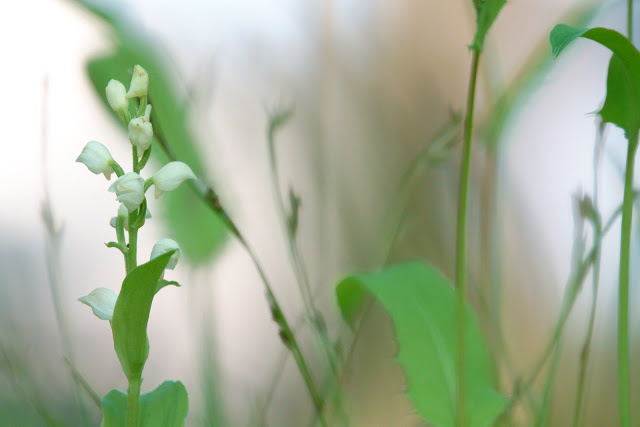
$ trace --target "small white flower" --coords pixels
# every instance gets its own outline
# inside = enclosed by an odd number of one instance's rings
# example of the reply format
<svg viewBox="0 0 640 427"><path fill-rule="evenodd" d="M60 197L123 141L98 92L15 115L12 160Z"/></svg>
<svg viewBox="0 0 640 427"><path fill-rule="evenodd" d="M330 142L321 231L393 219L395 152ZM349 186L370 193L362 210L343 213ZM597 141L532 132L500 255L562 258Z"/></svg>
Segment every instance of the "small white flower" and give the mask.
<svg viewBox="0 0 640 427"><path fill-rule="evenodd" d="M138 156L141 156L151 145L153 134L153 128L151 122L145 117L138 117L130 120L128 127L129 138L131 142L138 150Z"/></svg>
<svg viewBox="0 0 640 427"><path fill-rule="evenodd" d="M124 219L124 229L128 231L128 227L129 213L125 206L121 203L118 210L118 216L122 216ZM117 217L112 217L110 221L110 223L111 227L115 228L116 226ZM145 218L147 219L152 218L149 208L146 209Z"/></svg>
<svg viewBox="0 0 640 427"><path fill-rule="evenodd" d="M136 210L140 205L144 199L144 180L141 176L134 172L129 172L120 177L109 187L108 191L116 193L117 197L116 199L122 203L129 212Z"/></svg>
<svg viewBox="0 0 640 427"><path fill-rule="evenodd" d="M124 85L118 80L113 79L109 81L106 87L106 94L107 100L110 106L115 112L122 113L122 111L128 108L129 104L128 100L126 96L126 89Z"/></svg>
<svg viewBox="0 0 640 427"><path fill-rule="evenodd" d="M126 94L127 98L140 97L146 96L147 94L149 79L148 74L144 68L139 65L135 65L128 93Z"/></svg>
<svg viewBox="0 0 640 427"><path fill-rule="evenodd" d="M174 161L167 164L154 174L152 178L152 182L155 186L155 199L159 198L163 192L174 190L183 182L189 179L196 179L195 175L189 167L184 162Z"/></svg>
<svg viewBox="0 0 640 427"><path fill-rule="evenodd" d="M150 259L154 259L168 252L175 250L168 263L166 269L173 270L177 263L182 252L178 244L174 240L167 238L162 238L155 244L152 250Z"/></svg>
<svg viewBox="0 0 640 427"><path fill-rule="evenodd" d="M108 149L102 144L96 141L91 141L86 144L76 161L85 164L92 173L96 174L103 173L106 179L110 179L111 174L114 170L112 165L113 159Z"/></svg>
<svg viewBox="0 0 640 427"><path fill-rule="evenodd" d="M79 298L78 301L89 306L97 317L103 320L112 320L114 308L117 300L117 295L111 290L107 288L101 287L92 291L89 295Z"/></svg>

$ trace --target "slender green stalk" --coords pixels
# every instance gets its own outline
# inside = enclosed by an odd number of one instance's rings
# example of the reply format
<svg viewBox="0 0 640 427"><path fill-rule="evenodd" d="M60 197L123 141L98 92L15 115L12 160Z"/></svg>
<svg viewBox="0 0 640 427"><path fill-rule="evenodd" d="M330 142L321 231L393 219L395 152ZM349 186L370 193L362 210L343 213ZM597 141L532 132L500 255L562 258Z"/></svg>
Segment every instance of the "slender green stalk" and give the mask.
<svg viewBox="0 0 640 427"><path fill-rule="evenodd" d="M473 126L473 116L478 69L480 54L478 50L473 51L472 65L467 103L467 108L464 129L463 152L460 175L457 220L456 265L457 309L457 362L456 381L457 385L456 394L456 425L461 427L466 425L465 390L465 326L466 282L466 225L471 153L471 142Z"/></svg>
<svg viewBox="0 0 640 427"><path fill-rule="evenodd" d="M139 423L139 404L141 385L142 381L141 377L136 379L131 379L129 383L127 395L127 427L138 427Z"/></svg>
<svg viewBox="0 0 640 427"><path fill-rule="evenodd" d="M630 136L626 162L624 194L622 214L619 281L618 318L618 381L620 426L627 427L631 425L629 394L629 289L631 232L633 204L633 180L635 159L638 143L638 134Z"/></svg>
<svg viewBox="0 0 640 427"><path fill-rule="evenodd" d="M128 250L125 256L126 273L129 274L137 265L137 246L138 228L134 224L136 217L136 213L134 212L129 215L129 237Z"/></svg>
<svg viewBox="0 0 640 427"><path fill-rule="evenodd" d="M627 0L627 22L628 38L631 43L633 43L633 37L632 39L633 33L633 0Z"/></svg>
<svg viewBox="0 0 640 427"><path fill-rule="evenodd" d="M269 303L273 312L281 314L276 321L281 329L283 340L293 355L299 370L310 394L321 424L327 425L322 413L324 406L324 402L316 386L296 338L273 292L271 284L260 264L259 259L222 205L215 191L201 182L203 181L191 182L191 187L201 199L211 210L222 218L232 233L244 247L254 264L259 275L263 282ZM171 150L157 125L154 134L158 143L172 162L178 159Z"/></svg>
<svg viewBox="0 0 640 427"><path fill-rule="evenodd" d="M140 169L138 161L138 154L137 147L133 146L132 147L132 164L133 172L134 172L138 174L140 173Z"/></svg>
<svg viewBox="0 0 640 427"><path fill-rule="evenodd" d="M594 246L579 265L575 273L568 283L563 301L562 308L551 339L544 351L532 370L531 374L520 382L501 417L504 419L513 409L522 396L525 395L532 386L548 360L553 354L556 346L560 343L564 329L574 303L581 284L584 280L595 260L597 250Z"/></svg>
<svg viewBox="0 0 640 427"><path fill-rule="evenodd" d="M586 380L590 351L594 328L598 294L600 273L601 255L602 223L598 214L598 220L594 227L594 242L599 243L597 247L597 251L593 267L592 278L592 297L588 328L584 344L580 356L580 364L576 397L574 408L573 427L579 427L582 412ZM593 163L593 208L598 213L599 199L599 179L600 161L604 139L603 136L605 128L605 124L601 122L598 129L597 136L594 148Z"/></svg>
<svg viewBox="0 0 640 427"><path fill-rule="evenodd" d="M618 375L619 413L620 425L626 427L631 426L629 384L629 271L631 231L633 207L633 181L635 157L638 143L638 136L636 132L629 140L625 173L625 181L622 216L621 237L618 306ZM629 42L633 43L633 0L627 0L627 30Z"/></svg>
<svg viewBox="0 0 640 427"><path fill-rule="evenodd" d="M326 422L323 417L324 401L316 386L308 366L293 332L273 292L265 273L261 267L254 253L242 238L238 237L245 246L257 269L265 285L266 296L271 308L274 320L281 327L280 336L284 344L290 349L309 392L317 414L322 425L325 426Z"/></svg>
<svg viewBox="0 0 640 427"><path fill-rule="evenodd" d="M267 134L271 177L275 195L275 199L279 215L282 220L288 245L289 256L303 301L305 309L311 318L316 310L313 301L306 267L299 253L295 232L288 224L288 216L287 209L280 190L277 162L275 150L275 126L270 124ZM291 209L296 209L293 205ZM295 215L295 212L290 213Z"/></svg>
<svg viewBox="0 0 640 427"><path fill-rule="evenodd" d="M550 415L552 403L552 399L554 384L557 374L557 370L561 352L562 343L560 341L555 348L552 356L551 365L547 374L546 384L544 389L542 403L538 412L535 427L543 427L549 425L548 420Z"/></svg>

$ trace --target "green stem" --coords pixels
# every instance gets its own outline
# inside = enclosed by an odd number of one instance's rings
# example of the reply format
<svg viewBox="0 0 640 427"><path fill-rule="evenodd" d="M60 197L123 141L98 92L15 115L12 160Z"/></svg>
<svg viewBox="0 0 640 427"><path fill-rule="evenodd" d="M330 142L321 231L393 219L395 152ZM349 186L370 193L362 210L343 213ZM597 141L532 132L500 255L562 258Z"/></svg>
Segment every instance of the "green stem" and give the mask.
<svg viewBox="0 0 640 427"><path fill-rule="evenodd" d="M138 152L137 147L132 145L132 164L133 172L139 174L140 170L139 164L138 161Z"/></svg>
<svg viewBox="0 0 640 427"><path fill-rule="evenodd" d="M139 405L141 384L142 380L141 378L129 380L129 383L127 397L127 427L138 427L139 423Z"/></svg>
<svg viewBox="0 0 640 427"><path fill-rule="evenodd" d="M620 426L627 427L631 425L629 394L629 285L631 232L633 204L633 183L635 156L638 144L638 136L636 132L629 140L625 173L624 197L623 201L621 235L619 281L618 320L618 381Z"/></svg>
<svg viewBox="0 0 640 427"><path fill-rule="evenodd" d="M466 224L471 152L471 143L476 84L480 54L478 50L473 50L472 66L467 103L467 108L464 129L463 156L461 165L457 219L456 266L456 283L458 300L457 307L457 366L456 377L457 383L456 396L456 425L461 427L466 425L465 394L465 322L466 286Z"/></svg>
<svg viewBox="0 0 640 427"><path fill-rule="evenodd" d="M137 265L137 245L138 229L134 225L136 218L136 212L130 214L129 219L129 240L128 249L125 260L126 269L126 273L129 274Z"/></svg>
<svg viewBox="0 0 640 427"><path fill-rule="evenodd" d="M567 284L565 294L563 298L562 308L551 339L547 345L542 355L534 366L530 375L520 382L501 417L503 420L511 412L521 397L525 395L532 386L548 360L553 354L556 347L561 341L563 332L580 287L587 275L595 260L598 242L590 251L578 267L575 273Z"/></svg>
<svg viewBox="0 0 640 427"><path fill-rule="evenodd" d="M537 416L535 427L543 427L549 425L548 420L551 410L552 398L554 385L554 381L557 375L557 371L561 350L561 341L559 341L554 349L552 356L551 365L548 372L541 406Z"/></svg>
<svg viewBox="0 0 640 427"><path fill-rule="evenodd" d="M594 224L594 240L597 250L593 267L592 278L592 298L587 333L580 356L580 364L573 420L573 427L579 427L582 411L585 387L590 351L594 328L598 294L600 273L602 234L603 234L602 225L598 209L599 205L599 179L600 161L604 137L605 123L601 121L598 129L597 136L594 148L593 163L593 206L598 215L598 221Z"/></svg>
<svg viewBox="0 0 640 427"><path fill-rule="evenodd" d="M627 3L627 23L628 37L629 41L633 44L633 38L632 40L633 32L633 0L628 0Z"/></svg>
<svg viewBox="0 0 640 427"><path fill-rule="evenodd" d="M323 427L327 425L323 415L324 401L319 392L306 361L295 336L273 291L269 281L256 255L240 233L236 234L236 236L245 248L252 260L265 286L266 296L273 314L274 321L278 324L281 330L281 337L284 343L291 352L306 385L313 403L320 422Z"/></svg>
<svg viewBox="0 0 640 427"><path fill-rule="evenodd" d="M268 299L272 309L276 309L282 313L282 318L277 321L287 341L287 345L295 359L299 371L303 377L317 413L321 424L327 425L322 413L324 406L324 402L316 387L307 364L300 349L295 336L274 295L270 282L261 266L258 258L222 205L215 191L198 181L190 181L191 187L206 205L215 213L221 216L231 232L240 242L247 252L256 268L261 279L265 287ZM166 153L170 160L174 161L178 159L171 150L161 132L156 132L156 136L158 143Z"/></svg>

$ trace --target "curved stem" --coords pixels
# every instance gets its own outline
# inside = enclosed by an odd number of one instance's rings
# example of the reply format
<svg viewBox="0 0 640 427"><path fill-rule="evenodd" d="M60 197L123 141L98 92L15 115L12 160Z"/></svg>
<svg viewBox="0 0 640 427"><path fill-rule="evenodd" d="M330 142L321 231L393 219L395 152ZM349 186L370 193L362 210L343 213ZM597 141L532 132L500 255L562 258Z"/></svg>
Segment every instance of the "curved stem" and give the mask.
<svg viewBox="0 0 640 427"><path fill-rule="evenodd" d="M243 245L254 263L259 274L265 286L266 296L271 308L274 321L281 327L280 336L284 343L290 350L292 354L309 392L320 421L321 425L325 426L326 422L322 414L324 406L324 402L316 386L308 366L293 332L274 294L267 277L258 260L256 255L241 235L236 236Z"/></svg>
<svg viewBox="0 0 640 427"><path fill-rule="evenodd" d="M474 50L473 54L464 131L463 153L460 176L457 221L456 264L457 310L457 362L456 381L457 385L456 394L456 426L466 426L465 394L465 322L466 286L466 224L471 152L471 140L473 125L473 115L478 67L480 55L479 50Z"/></svg>
<svg viewBox="0 0 640 427"><path fill-rule="evenodd" d="M295 336L275 297L270 283L256 255L234 222L226 212L213 188L207 186L201 181L190 181L191 187L206 205L223 220L231 232L239 241L245 249L253 262L264 285L272 310L277 310L283 315L276 321L279 325L284 336L285 343L292 353L310 394L321 424L326 425L322 412L324 407L324 402L314 382ZM156 126L155 136L158 143L170 160L175 161L177 158L166 142L159 126Z"/></svg>
<svg viewBox="0 0 640 427"><path fill-rule="evenodd" d="M626 427L631 426L629 394L629 285L631 232L633 204L633 183L635 156L638 144L638 135L636 134L629 138L629 144L626 161L624 195L623 201L621 235L619 281L618 316L618 380L620 425Z"/></svg>

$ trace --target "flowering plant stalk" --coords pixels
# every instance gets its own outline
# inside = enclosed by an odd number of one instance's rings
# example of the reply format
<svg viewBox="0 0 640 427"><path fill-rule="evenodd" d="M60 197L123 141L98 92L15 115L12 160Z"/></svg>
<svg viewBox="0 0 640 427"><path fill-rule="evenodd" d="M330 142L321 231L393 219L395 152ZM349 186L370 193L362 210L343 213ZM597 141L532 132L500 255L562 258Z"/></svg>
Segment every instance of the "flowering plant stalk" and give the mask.
<svg viewBox="0 0 640 427"><path fill-rule="evenodd" d="M88 142L77 160L95 174L103 174L108 181L114 172L118 177L107 190L116 194L116 199L120 204L115 217L111 219L111 225L115 228L116 240L106 243L107 247L118 249L123 255L126 274L119 295L109 288L99 287L78 300L90 307L98 318L109 321L112 330L115 350L129 384L127 394L112 389L102 400L103 419L102 426L125 426L130 427L165 425L183 425L188 411L188 396L184 385L179 381L166 381L154 390L141 396L142 373L149 353L149 344L146 330L153 297L161 289L168 285L180 286L177 282L164 280L164 271L175 267L182 251L176 241L166 238L160 239L153 248L148 262L138 266L137 248L138 232L150 216L145 193L151 186L155 186L155 198L160 197L165 192L175 190L183 181L195 179L195 175L186 164L176 161L170 162L147 179L140 176L150 157L153 128L151 121L151 105L147 104L148 74L141 65L135 65L128 92L121 82L111 79L106 88L106 96L110 106L126 124L132 149L132 171L126 173L104 145L96 141Z"/></svg>

